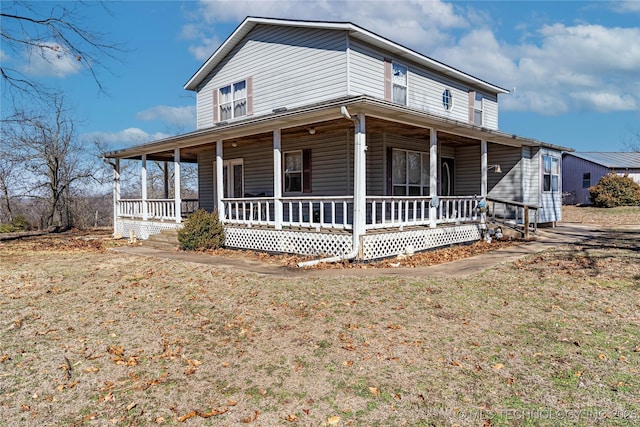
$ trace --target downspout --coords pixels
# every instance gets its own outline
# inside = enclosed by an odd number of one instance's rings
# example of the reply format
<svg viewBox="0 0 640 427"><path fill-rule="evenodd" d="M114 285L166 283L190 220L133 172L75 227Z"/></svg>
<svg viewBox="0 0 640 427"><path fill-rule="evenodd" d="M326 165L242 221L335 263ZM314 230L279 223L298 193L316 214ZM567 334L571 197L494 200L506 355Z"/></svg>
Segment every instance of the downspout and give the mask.
<svg viewBox="0 0 640 427"><path fill-rule="evenodd" d="M347 119L352 121L355 126L354 151L354 211L353 215L354 221L352 232L352 249L349 253L342 255L307 261L298 263L297 267L301 268L314 266L323 263L331 263L355 259L359 253L360 233L359 214L362 207L356 198L358 193L364 190L361 186L362 184L361 169L366 167L366 163L363 158L366 147L363 143L361 124L362 125L361 117L352 117L345 106L341 106L341 114Z"/></svg>

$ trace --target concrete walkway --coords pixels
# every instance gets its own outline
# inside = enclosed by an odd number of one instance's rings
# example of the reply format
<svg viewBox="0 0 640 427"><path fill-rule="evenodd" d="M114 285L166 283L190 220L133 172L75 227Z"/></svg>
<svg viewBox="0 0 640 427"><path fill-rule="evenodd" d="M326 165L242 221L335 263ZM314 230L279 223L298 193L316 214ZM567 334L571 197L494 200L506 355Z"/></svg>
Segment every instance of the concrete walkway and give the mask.
<svg viewBox="0 0 640 427"><path fill-rule="evenodd" d="M592 238L604 232L600 227L592 225L574 224L568 223L552 228L538 229L535 235L536 240L485 253L475 256L437 265L411 268L406 267L392 268L319 269L311 269L307 270L295 269L241 257L221 256L198 253L159 250L141 246L117 247L111 250L127 254L156 257L210 265L220 268L264 275L287 277L363 277L402 276L413 277L418 276L441 277L466 277L503 263L513 262L519 258L542 251ZM633 228L640 233L640 226Z"/></svg>

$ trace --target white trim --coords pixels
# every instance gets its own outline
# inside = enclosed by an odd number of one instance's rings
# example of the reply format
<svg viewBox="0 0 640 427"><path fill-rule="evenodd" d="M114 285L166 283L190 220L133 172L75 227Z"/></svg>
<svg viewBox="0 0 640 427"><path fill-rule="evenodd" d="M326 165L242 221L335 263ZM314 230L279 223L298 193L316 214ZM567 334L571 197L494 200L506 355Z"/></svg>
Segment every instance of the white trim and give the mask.
<svg viewBox="0 0 640 427"><path fill-rule="evenodd" d="M225 215L224 204L222 200L224 195L223 167L223 141L219 139L216 143L216 160L214 163L215 169L216 199L216 203L218 214L220 220L225 220Z"/></svg>
<svg viewBox="0 0 640 427"><path fill-rule="evenodd" d="M435 128L429 128L430 140L430 149L429 153L430 163L430 186L429 184L430 191L429 193L430 197L437 197L438 187L437 183L438 171L438 147L437 132ZM430 228L436 228L436 215L437 209L431 203L429 216L430 220Z"/></svg>
<svg viewBox="0 0 640 427"><path fill-rule="evenodd" d="M180 165L180 148L174 148L174 191L176 223L181 223L181 188Z"/></svg>
<svg viewBox="0 0 640 427"><path fill-rule="evenodd" d="M147 194L147 155L143 153L141 161L141 188L142 210L142 217L144 221L148 219Z"/></svg>
<svg viewBox="0 0 640 427"><path fill-rule="evenodd" d="M274 199L274 214L275 228L278 230L282 229L283 209L281 198L282 198L282 176L283 172L282 167L281 136L281 129L273 129L273 175L274 185L273 189Z"/></svg>
<svg viewBox="0 0 640 427"><path fill-rule="evenodd" d="M487 178L488 170L488 145L487 140L481 140L481 145L480 143L481 149L481 196L483 199L487 197L488 187L488 176Z"/></svg>

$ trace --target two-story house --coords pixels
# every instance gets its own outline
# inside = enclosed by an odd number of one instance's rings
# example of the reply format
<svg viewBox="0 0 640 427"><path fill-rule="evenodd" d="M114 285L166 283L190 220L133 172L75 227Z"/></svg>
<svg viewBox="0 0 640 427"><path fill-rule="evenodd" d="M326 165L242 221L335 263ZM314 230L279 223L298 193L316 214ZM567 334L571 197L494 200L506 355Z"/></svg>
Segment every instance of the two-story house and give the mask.
<svg viewBox="0 0 640 427"><path fill-rule="evenodd" d="M483 223L478 204L493 203L516 223L523 222L525 206L532 208L538 222L556 222L561 216L560 154L565 148L498 131L498 97L508 91L400 45L349 22L318 22L247 17L183 86L197 95L197 131L106 154L115 160L114 201L114 232L126 235L132 230L141 238L182 223L187 203L180 198L180 162L195 162L198 166L198 204L201 209L216 210L225 226L227 247L347 258L374 259L403 252L480 239ZM146 162L153 159L175 162L175 197L155 201L146 198ZM120 197L118 175L120 159L139 159L142 163L142 200L125 200Z"/></svg>

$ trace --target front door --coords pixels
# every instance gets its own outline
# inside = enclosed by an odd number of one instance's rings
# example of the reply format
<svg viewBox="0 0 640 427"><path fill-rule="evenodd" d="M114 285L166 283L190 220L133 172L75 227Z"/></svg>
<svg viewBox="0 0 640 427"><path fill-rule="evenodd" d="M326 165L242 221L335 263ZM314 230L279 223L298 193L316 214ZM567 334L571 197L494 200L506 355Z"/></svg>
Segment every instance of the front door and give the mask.
<svg viewBox="0 0 640 427"><path fill-rule="evenodd" d="M240 198L244 197L243 159L223 160L223 187L224 191L223 198ZM216 170L215 161L214 163L214 171ZM215 181L215 174L214 179Z"/></svg>
<svg viewBox="0 0 640 427"><path fill-rule="evenodd" d="M454 183L455 161L453 158L441 157L440 164L440 188L439 195L446 196L450 196L454 195Z"/></svg>

